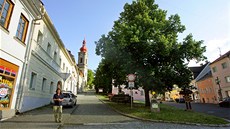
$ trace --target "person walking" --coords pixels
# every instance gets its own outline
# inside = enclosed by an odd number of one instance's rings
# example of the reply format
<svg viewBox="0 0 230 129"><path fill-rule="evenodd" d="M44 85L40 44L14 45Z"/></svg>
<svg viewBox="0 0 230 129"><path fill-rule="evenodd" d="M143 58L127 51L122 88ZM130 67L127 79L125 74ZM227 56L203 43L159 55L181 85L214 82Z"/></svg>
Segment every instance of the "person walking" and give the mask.
<svg viewBox="0 0 230 129"><path fill-rule="evenodd" d="M55 122L61 123L62 121L62 106L63 96L60 88L57 88L56 93L55 95L54 93L53 99L54 103L53 110L54 114Z"/></svg>

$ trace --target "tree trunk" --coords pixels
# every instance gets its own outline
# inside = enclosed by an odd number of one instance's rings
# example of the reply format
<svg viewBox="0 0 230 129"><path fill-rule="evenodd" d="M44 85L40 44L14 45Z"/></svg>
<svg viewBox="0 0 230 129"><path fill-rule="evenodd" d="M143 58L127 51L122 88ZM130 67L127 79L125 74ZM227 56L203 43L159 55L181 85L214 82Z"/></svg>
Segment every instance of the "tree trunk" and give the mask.
<svg viewBox="0 0 230 129"><path fill-rule="evenodd" d="M150 105L149 92L150 90L146 88L145 90L144 88L145 94L145 106L147 107L151 106Z"/></svg>

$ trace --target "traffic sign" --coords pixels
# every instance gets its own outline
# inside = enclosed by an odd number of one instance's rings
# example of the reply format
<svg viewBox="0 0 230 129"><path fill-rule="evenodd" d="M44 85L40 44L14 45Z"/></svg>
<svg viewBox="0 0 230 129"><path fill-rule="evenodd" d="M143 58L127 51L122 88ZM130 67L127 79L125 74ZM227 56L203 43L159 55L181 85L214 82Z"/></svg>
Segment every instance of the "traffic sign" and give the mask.
<svg viewBox="0 0 230 129"><path fill-rule="evenodd" d="M135 81L136 75L134 74L129 74L128 77L128 81L131 82Z"/></svg>
<svg viewBox="0 0 230 129"><path fill-rule="evenodd" d="M134 86L134 82L129 82L129 88L133 88Z"/></svg>

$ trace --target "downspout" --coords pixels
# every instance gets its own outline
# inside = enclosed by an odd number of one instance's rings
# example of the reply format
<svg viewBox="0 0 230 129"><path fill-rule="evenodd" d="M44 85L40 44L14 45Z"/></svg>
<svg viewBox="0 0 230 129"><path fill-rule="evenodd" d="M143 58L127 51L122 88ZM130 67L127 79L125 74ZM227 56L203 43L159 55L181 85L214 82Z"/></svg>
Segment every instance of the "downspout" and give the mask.
<svg viewBox="0 0 230 129"><path fill-rule="evenodd" d="M32 20L32 22L30 30L28 45L27 45L25 54L24 61L22 69L20 81L18 90L18 94L16 100L16 106L15 104L16 110L16 114L20 113L20 112L22 105L24 94L24 87L26 84L26 75L28 68L28 64L29 58L31 51L31 46L33 38L34 31L35 25L41 25L38 23L36 23L36 21L44 19L43 18L44 12L40 13L40 12L39 10L40 15L40 18L36 18ZM36 7L34 3L33 3L35 7ZM38 10L40 9L36 9ZM43 9L42 11L44 11Z"/></svg>

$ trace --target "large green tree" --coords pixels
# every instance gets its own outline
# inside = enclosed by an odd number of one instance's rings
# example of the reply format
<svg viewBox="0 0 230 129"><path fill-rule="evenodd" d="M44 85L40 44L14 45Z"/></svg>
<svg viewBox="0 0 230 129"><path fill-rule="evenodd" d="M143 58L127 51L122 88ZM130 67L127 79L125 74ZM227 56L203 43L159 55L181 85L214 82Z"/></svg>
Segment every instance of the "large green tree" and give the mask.
<svg viewBox="0 0 230 129"><path fill-rule="evenodd" d="M113 69L111 73L113 78L116 77L116 74L121 73L125 76L130 73L138 73L139 84L145 89L146 106L150 106L149 95L149 91L152 90L161 93L171 89L174 84L176 84L180 87L184 87L188 86L192 78L191 72L188 68L186 63L194 59L198 61L205 59L203 55L205 51L205 47L202 47L203 41L198 41L194 40L192 34L190 34L184 38L180 43L178 40L178 34L183 32L185 30L185 26L181 24L180 18L177 14L167 17L167 11L160 9L157 4L154 3L154 0L137 0L129 4L125 4L124 10L120 15L119 19L115 21L112 30L107 35L103 35L96 44L96 54L101 55L103 59L112 64L110 68ZM122 75L119 74L119 79L122 79ZM115 67L119 69L114 69Z"/></svg>

